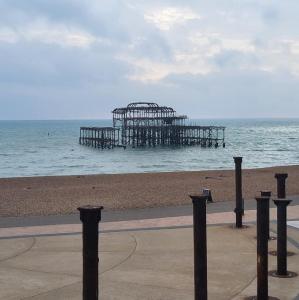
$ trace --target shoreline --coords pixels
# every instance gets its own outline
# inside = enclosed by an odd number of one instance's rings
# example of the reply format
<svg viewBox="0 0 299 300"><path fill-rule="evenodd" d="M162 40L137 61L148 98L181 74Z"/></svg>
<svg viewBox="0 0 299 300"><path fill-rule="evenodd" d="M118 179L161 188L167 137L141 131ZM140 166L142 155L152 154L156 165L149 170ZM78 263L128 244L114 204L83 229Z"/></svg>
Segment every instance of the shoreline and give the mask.
<svg viewBox="0 0 299 300"><path fill-rule="evenodd" d="M190 171L170 172L142 173L108 174L84 175L50 176L22 177L0 178L0 217L17 216L60 215L75 213L77 207L85 204L103 205L106 210L117 210L138 208L155 207L190 204L189 194L201 192L203 188L211 189L214 202L235 200L234 170L226 170L221 170ZM249 169L243 169L243 196L245 200L254 198L262 190L272 190L274 198L276 193L276 181L273 174L283 172L290 174L287 180L287 195L299 195L299 165L289 165L276 167Z"/></svg>
<svg viewBox="0 0 299 300"><path fill-rule="evenodd" d="M170 173L196 173L200 172L221 171L234 171L234 168L229 169L223 168L225 169L217 169L219 170L214 169L192 170L182 171L176 170L178 171L161 171L153 172L149 171L139 172L115 173L93 173L75 174L53 175L36 175L20 176L4 177L0 177L0 181L3 180L31 178L31 179L40 178L66 177L89 176L94 176L125 175L130 175L151 174L158 174L163 173L161 174ZM299 164L289 164L287 165L280 165L268 167L259 167L242 169L243 171L258 170L268 169L275 168L279 168L298 167L299 169Z"/></svg>

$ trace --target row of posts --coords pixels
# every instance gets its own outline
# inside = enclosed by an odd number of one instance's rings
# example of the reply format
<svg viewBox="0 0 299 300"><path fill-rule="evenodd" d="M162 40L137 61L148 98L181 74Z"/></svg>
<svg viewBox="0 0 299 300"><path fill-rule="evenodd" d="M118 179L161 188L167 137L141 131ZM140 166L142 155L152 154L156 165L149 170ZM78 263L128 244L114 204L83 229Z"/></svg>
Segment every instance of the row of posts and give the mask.
<svg viewBox="0 0 299 300"><path fill-rule="evenodd" d="M101 219L101 212L104 207L92 206L84 206L78 208L83 226L83 300L98 300L98 226ZM208 199L208 195L191 195L193 206L194 256L194 274L195 300L204 300L208 298L207 277L207 241L206 218L206 203ZM269 204L271 195L271 191L262 191L261 196L256 198L257 206L257 296L252 299L264 300L268 299L268 240L270 239L269 228ZM273 200L277 208L277 269L273 274L274 276L287 278L291 274L296 274L287 270L287 207L292 200L286 200L286 191L285 184L288 174L274 174L277 181L277 195L278 199ZM235 157L236 206L235 210L236 220L236 228L243 228L242 218L244 213L244 202L242 196L242 157Z"/></svg>
<svg viewBox="0 0 299 300"><path fill-rule="evenodd" d="M203 195L196 196L191 196L193 204L194 248L194 272L195 294L195 300L203 300L208 298L207 281L207 265L206 208L207 196ZM252 297L252 299L263 300L268 300L268 242L271 238L269 232L270 232L269 223L269 206L271 195L271 191L261 191L261 196L256 198L257 206L257 295ZM277 193L278 199L273 200L277 208L277 271L271 272L273 276L285 278L291 277L297 274L287 271L287 207L292 200L286 200L286 193L285 184L288 174L274 174L277 181ZM236 170L236 207L235 211L236 217L236 228L243 228L242 219L244 212L244 202L242 198L242 188L241 169L242 157L235 158ZM271 297L273 300L278 298Z"/></svg>

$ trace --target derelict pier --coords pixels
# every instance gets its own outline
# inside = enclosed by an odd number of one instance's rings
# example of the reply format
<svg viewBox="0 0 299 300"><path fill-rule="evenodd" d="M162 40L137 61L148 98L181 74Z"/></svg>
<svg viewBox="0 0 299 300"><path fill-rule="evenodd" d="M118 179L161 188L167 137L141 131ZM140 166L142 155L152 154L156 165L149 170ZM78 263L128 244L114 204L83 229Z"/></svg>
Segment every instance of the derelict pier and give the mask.
<svg viewBox="0 0 299 300"><path fill-rule="evenodd" d="M134 102L123 108L117 108L112 111L113 117L113 127L81 127L79 142L80 144L102 149L106 148L123 147L129 146L136 147L153 147L161 145L172 146L184 146L199 145L202 147L213 147L217 148L220 146L225 147L225 127L219 126L210 126L190 125L187 121L187 116L183 115L177 115L176 111L171 107L161 106L155 103L143 102Z"/></svg>

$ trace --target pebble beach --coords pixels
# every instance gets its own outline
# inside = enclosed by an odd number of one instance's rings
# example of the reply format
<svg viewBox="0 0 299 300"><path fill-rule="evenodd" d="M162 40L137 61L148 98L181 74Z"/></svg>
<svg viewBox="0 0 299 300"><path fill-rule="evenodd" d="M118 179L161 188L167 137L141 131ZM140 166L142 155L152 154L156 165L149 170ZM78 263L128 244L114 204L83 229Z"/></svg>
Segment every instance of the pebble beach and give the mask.
<svg viewBox="0 0 299 300"><path fill-rule="evenodd" d="M194 193L200 193L204 188L211 189L214 201L229 201L235 199L234 170L169 172L153 173L148 173L84 175L5 178L0 179L0 217L39 215L61 215L75 213L78 206L89 204L98 205L103 205L106 210L116 210L136 208L155 207L190 204L191 200L188 195ZM243 195L245 199L252 199L262 190L271 190L275 198L276 190L276 181L274 177L275 173L288 173L287 186L287 195L299 195L299 165L294 166L286 166L243 170Z"/></svg>

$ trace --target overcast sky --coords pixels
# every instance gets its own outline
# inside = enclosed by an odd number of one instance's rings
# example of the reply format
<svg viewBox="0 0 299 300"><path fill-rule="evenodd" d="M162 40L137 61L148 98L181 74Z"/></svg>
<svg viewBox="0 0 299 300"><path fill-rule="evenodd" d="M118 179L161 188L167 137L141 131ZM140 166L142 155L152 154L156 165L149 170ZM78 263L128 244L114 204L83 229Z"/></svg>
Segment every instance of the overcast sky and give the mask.
<svg viewBox="0 0 299 300"><path fill-rule="evenodd" d="M108 0L0 0L0 119L55 119L110 118L112 108L124 106L133 101L151 101L174 107L180 113L186 114L193 118L270 117L299 117L299 0L279 0L237 0L183 1L127 0L120 1Z"/></svg>

